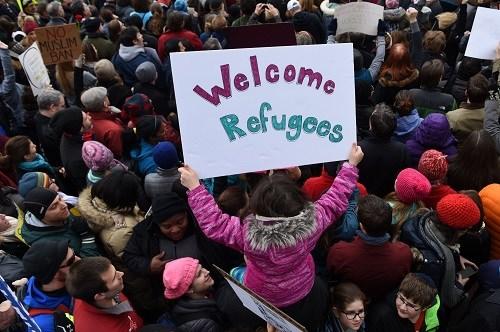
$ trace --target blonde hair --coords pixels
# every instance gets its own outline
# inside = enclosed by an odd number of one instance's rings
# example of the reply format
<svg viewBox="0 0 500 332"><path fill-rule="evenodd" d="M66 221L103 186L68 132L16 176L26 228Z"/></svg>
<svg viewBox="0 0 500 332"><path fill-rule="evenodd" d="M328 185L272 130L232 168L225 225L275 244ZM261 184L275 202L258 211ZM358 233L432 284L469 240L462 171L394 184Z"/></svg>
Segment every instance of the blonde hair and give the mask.
<svg viewBox="0 0 500 332"><path fill-rule="evenodd" d="M428 211L423 202L419 201L411 204L407 204L400 201L398 199L395 192L392 192L385 197L385 201L391 205L392 209L392 220L393 222L391 228L391 239L396 242L399 238L402 227L407 220Z"/></svg>

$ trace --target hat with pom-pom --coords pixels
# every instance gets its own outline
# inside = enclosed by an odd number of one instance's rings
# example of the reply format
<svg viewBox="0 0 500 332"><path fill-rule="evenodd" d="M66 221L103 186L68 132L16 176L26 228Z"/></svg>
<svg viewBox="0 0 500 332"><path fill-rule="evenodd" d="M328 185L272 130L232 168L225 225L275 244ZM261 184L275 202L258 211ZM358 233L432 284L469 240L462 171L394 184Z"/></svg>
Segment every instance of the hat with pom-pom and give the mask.
<svg viewBox="0 0 500 332"><path fill-rule="evenodd" d="M176 299L184 295L189 289L194 279L199 262L196 258L184 257L168 262L165 266L163 274L163 283L165 288L164 295L166 299Z"/></svg>
<svg viewBox="0 0 500 332"><path fill-rule="evenodd" d="M453 229L463 230L472 227L480 221L480 211L474 200L463 194L450 194L442 198L438 203L436 207L436 210L439 221L443 224Z"/></svg>
<svg viewBox="0 0 500 332"><path fill-rule="evenodd" d="M431 185L428 179L422 174L416 170L411 168L406 168L399 173L396 179L395 186L395 190L398 200L404 203L413 203L421 200L427 197L431 190Z"/></svg>
<svg viewBox="0 0 500 332"><path fill-rule="evenodd" d="M433 181L439 181L443 179L446 175L448 168L448 163L446 157L448 157L441 152L433 149L426 151L421 155L418 166L418 170L432 182Z"/></svg>

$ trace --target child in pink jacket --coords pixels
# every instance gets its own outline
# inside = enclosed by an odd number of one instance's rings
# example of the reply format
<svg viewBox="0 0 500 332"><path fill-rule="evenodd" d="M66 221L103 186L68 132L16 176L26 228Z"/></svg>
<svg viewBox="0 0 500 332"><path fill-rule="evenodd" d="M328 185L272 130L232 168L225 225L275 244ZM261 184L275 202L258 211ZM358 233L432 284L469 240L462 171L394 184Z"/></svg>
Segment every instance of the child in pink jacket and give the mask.
<svg viewBox="0 0 500 332"><path fill-rule="evenodd" d="M180 167L181 183L189 190L188 197L189 204L202 230L208 238L245 253L247 268L244 278L244 284L259 295L286 312L313 332L322 322L313 316L320 317L326 312L328 292L324 286L315 284L315 268L311 252L325 229L331 225L346 211L349 198L355 188L358 175L357 165L364 155L360 147L353 143L349 157L349 161L345 163L327 192L317 201L313 203L307 201L300 188L285 176L274 176L263 178L250 199L250 215L243 220L223 213L217 205L214 199L200 183L196 172L188 166Z"/></svg>

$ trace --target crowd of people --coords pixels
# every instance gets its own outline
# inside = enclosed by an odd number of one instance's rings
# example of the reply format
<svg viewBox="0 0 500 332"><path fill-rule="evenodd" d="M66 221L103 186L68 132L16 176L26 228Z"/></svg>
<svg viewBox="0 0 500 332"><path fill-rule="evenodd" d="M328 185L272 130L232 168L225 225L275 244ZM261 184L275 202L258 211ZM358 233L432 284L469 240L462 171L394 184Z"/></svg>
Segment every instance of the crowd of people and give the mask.
<svg viewBox="0 0 500 332"><path fill-rule="evenodd" d="M346 3L342 0L73 0L0 0L0 273L42 332L281 331L244 307L218 267L311 332L500 331L500 36L493 61L464 56L477 7L500 8L489 0L378 0L385 10L374 37L354 32L337 34L336 9ZM219 50L230 47L224 28L290 22L295 29L297 45L353 43L357 138L346 160L199 180L196 170L184 164L170 59L170 53ZM76 60L46 66L51 84L34 95L18 57L37 40L36 28L76 22L82 39L81 55ZM0 296L0 331L26 331L26 326L9 301Z"/></svg>

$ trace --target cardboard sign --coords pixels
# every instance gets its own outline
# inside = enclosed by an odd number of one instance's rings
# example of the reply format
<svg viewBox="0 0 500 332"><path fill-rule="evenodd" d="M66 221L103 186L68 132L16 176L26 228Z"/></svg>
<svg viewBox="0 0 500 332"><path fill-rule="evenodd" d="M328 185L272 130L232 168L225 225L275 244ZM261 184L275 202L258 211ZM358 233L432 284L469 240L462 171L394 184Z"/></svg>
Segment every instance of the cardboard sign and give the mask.
<svg viewBox="0 0 500 332"><path fill-rule="evenodd" d="M6 299L10 301L14 310L15 310L17 314L23 321L26 327L28 332L43 332L39 326L36 323L29 315L27 311L14 293L5 281L1 275L0 277L0 291Z"/></svg>
<svg viewBox="0 0 500 332"><path fill-rule="evenodd" d="M228 27L223 30L227 43L227 48L232 49L261 47L284 46L289 46L296 45L296 39L294 27L290 21L285 23L265 24L259 24L235 27ZM261 38L264 34L267 38Z"/></svg>
<svg viewBox="0 0 500 332"><path fill-rule="evenodd" d="M338 22L337 35L348 32L357 32L369 35L377 35L377 28L379 19L383 19L383 15L384 7L367 2L353 2L345 4L336 7L334 15Z"/></svg>
<svg viewBox="0 0 500 332"><path fill-rule="evenodd" d="M484 8L485 7L478 7L467 46L465 56L481 59L491 60L495 59L495 51L497 46L500 41L500 10Z"/></svg>
<svg viewBox="0 0 500 332"><path fill-rule="evenodd" d="M40 91L50 86L50 80L48 74L47 69L44 63L41 55L36 43L33 43L28 49L19 56L19 59L25 73L30 84L34 96L38 95Z"/></svg>
<svg viewBox="0 0 500 332"><path fill-rule="evenodd" d="M332 44L195 52L171 53L171 60L175 91L185 162L196 170L201 178L220 176L346 159L352 144L356 139L353 56L352 44Z"/></svg>
<svg viewBox="0 0 500 332"><path fill-rule="evenodd" d="M276 307L234 279L224 271L215 265L214 266L226 280L234 291L237 296L245 307L260 317L268 323L276 328L277 331L282 332L303 332L307 330L293 319Z"/></svg>
<svg viewBox="0 0 500 332"><path fill-rule="evenodd" d="M35 30L37 38L37 42L45 64L48 65L71 61L78 58L82 52L82 43L80 37L80 31L76 24L65 24L67 25L62 25L39 28Z"/></svg>

